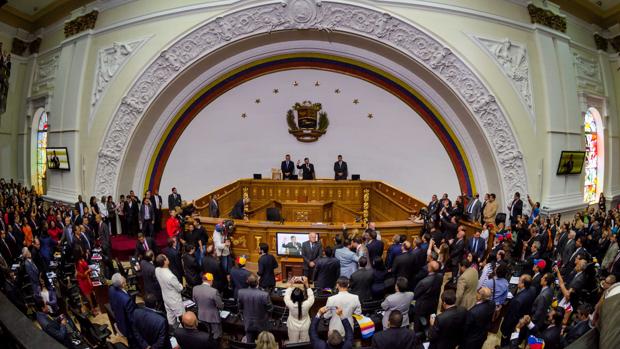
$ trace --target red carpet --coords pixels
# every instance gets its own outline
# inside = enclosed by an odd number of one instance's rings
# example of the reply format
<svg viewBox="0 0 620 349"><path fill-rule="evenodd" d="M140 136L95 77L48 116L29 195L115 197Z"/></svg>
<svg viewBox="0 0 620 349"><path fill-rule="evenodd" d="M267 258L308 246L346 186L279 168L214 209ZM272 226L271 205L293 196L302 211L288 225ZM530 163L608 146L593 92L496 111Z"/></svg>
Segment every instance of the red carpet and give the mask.
<svg viewBox="0 0 620 349"><path fill-rule="evenodd" d="M117 258L122 261L126 261L130 259L134 254L137 240L137 236L119 235L111 237L112 253L113 258ZM167 235L163 230L156 235L154 239L156 244L160 250L167 245Z"/></svg>

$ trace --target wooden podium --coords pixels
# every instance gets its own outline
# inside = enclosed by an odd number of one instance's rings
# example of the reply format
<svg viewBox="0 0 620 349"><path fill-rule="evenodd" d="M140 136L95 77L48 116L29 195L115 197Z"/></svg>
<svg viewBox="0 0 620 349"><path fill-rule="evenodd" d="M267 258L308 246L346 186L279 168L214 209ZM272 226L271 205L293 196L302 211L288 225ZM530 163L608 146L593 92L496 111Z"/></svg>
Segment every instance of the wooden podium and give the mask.
<svg viewBox="0 0 620 349"><path fill-rule="evenodd" d="M275 206L280 209L282 217L287 221L298 222L331 222L333 215L332 213L333 201L312 201L308 202L290 201L281 201L275 200Z"/></svg>
<svg viewBox="0 0 620 349"><path fill-rule="evenodd" d="M303 276L303 258L285 257L281 257L280 264L282 275L282 282L287 282L291 277L296 276Z"/></svg>

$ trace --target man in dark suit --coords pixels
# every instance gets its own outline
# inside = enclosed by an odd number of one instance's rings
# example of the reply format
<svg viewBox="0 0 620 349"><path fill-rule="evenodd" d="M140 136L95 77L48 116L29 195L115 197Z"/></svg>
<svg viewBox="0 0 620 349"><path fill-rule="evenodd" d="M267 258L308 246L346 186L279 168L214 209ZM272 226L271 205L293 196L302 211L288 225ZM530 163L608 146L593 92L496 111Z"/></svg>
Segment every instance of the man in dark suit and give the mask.
<svg viewBox="0 0 620 349"><path fill-rule="evenodd" d="M269 252L269 248L268 244L264 243L259 243L259 250L260 256L258 260L258 273L257 273L260 278L259 284L261 288L269 291L274 288L276 283L275 276L275 271L278 267L278 264L274 256L268 253Z"/></svg>
<svg viewBox="0 0 620 349"><path fill-rule="evenodd" d="M319 258L316 262L315 270L314 275L314 284L317 289L327 289L325 288L333 289L336 284L336 282L340 275L340 263L338 259L334 257L334 253L333 249L329 246L327 246L324 251L325 253L325 257Z"/></svg>
<svg viewBox="0 0 620 349"><path fill-rule="evenodd" d="M13 264L14 259L18 257L17 249L17 245L14 239L13 239L7 235L6 231L0 229L0 254L4 257L6 261L9 266Z"/></svg>
<svg viewBox="0 0 620 349"><path fill-rule="evenodd" d="M153 251L154 254L157 254L157 247L155 241L150 237L145 237L145 235L139 232L138 237L136 244L134 256L138 259L140 259L144 256L147 251Z"/></svg>
<svg viewBox="0 0 620 349"><path fill-rule="evenodd" d="M395 278L402 277L406 278L408 280L412 280L414 279L419 267L416 263L416 256L412 253L411 248L411 244L409 241L405 241L402 245L402 253L395 258L393 264L392 269L392 273ZM413 291L415 287L410 281L409 284L409 291Z"/></svg>
<svg viewBox="0 0 620 349"><path fill-rule="evenodd" d="M141 206L139 217L142 228L143 233L148 237L152 237L154 232L154 227L155 211L149 199L145 198Z"/></svg>
<svg viewBox="0 0 620 349"><path fill-rule="evenodd" d="M311 280L315 269L315 265L317 260L322 254L322 248L321 244L318 240L318 237L316 233L313 232L309 234L309 240L302 243L302 247L301 251L303 260L303 269L304 275Z"/></svg>
<svg viewBox="0 0 620 349"><path fill-rule="evenodd" d="M488 331L491 324L493 315L495 310L495 303L491 300L492 290L486 287L481 287L477 293L477 302L468 312L465 327L465 332L467 335L460 346L463 349L480 349L487 338Z"/></svg>
<svg viewBox="0 0 620 349"><path fill-rule="evenodd" d="M342 155L338 155L338 159L334 164L335 181L336 180L346 180L348 176L348 169L347 164L346 162L342 160Z"/></svg>
<svg viewBox="0 0 620 349"><path fill-rule="evenodd" d="M181 195L179 194L178 193L176 187L173 187L172 190L171 194L169 194L168 199L168 207L170 210L175 208L177 207L181 207L182 203Z"/></svg>
<svg viewBox="0 0 620 349"><path fill-rule="evenodd" d="M577 310L575 318L575 323L571 325L566 328L565 333L562 339L562 347L566 347L575 341L591 329L589 317L592 311L592 307L586 304L581 304Z"/></svg>
<svg viewBox="0 0 620 349"><path fill-rule="evenodd" d="M342 307L337 307L335 312L341 319L342 324L344 328L345 334L344 339L339 331L335 329L328 333L327 342L321 339L318 334L318 328L321 317L328 311L327 307L321 307L315 316L312 320L309 332L311 345L313 349L351 349L353 342L353 330L350 323L346 317L342 319L343 311Z"/></svg>
<svg viewBox="0 0 620 349"><path fill-rule="evenodd" d="M215 348L219 346L217 344L208 333L198 330L198 321L195 314L190 311L183 313L182 320L183 327L175 328L174 335L180 347L184 349L192 349Z"/></svg>
<svg viewBox="0 0 620 349"><path fill-rule="evenodd" d="M128 232L128 235L134 235L138 233L139 227L139 205L133 197L129 197L124 204L124 208L126 224Z"/></svg>
<svg viewBox="0 0 620 349"><path fill-rule="evenodd" d="M281 169L282 175L284 180L292 179L292 177L294 174L294 170L295 166L293 162L291 161L290 156L291 155L287 154L286 153L285 160L281 162Z"/></svg>
<svg viewBox="0 0 620 349"><path fill-rule="evenodd" d="M136 308L133 313L132 326L133 324L133 333L140 348L163 349L171 349L168 323L164 314L156 310L156 300L152 294L145 295L145 308Z"/></svg>
<svg viewBox="0 0 620 349"><path fill-rule="evenodd" d="M228 284L226 279L226 275L219 260L217 258L216 252L213 244L211 244L206 247L205 256L203 260L202 269L203 274L208 273L212 274L214 279L213 286L215 288L223 295L228 287Z"/></svg>
<svg viewBox="0 0 620 349"><path fill-rule="evenodd" d="M243 198L238 201L235 204L233 208L231 213L231 217L234 219L244 219L245 215L245 210L244 210L246 203L249 203L250 199L248 198Z"/></svg>
<svg viewBox="0 0 620 349"><path fill-rule="evenodd" d="M154 209L154 228L155 232L159 232L162 228L161 224L162 218L162 207L163 201L161 195L158 194L158 190L154 190L152 196L151 203Z"/></svg>
<svg viewBox="0 0 620 349"><path fill-rule="evenodd" d="M368 252L368 256L369 262L374 268L374 262L377 256L378 257L382 258L384 247L383 241L377 239L377 231L375 230L367 229L366 231L368 234L369 239L366 245Z"/></svg>
<svg viewBox="0 0 620 349"><path fill-rule="evenodd" d="M483 257L486 251L486 244L485 240L480 237L481 233L480 231L476 231L473 236L468 242L468 249L474 256L478 257L478 260L482 260Z"/></svg>
<svg viewBox="0 0 620 349"><path fill-rule="evenodd" d="M470 200L465 210L465 215L467 215L469 221L473 222L477 222L480 220L482 204L481 200L479 198L479 194L476 193L474 196L469 198Z"/></svg>
<svg viewBox="0 0 620 349"><path fill-rule="evenodd" d="M144 253L144 257L142 259L139 263L140 267L140 274L139 274L143 281L144 290L145 298L149 296L149 295L153 295L155 302L154 309L160 309L163 305L163 301L161 288L155 274L155 267L153 264L154 254L153 250L149 250Z"/></svg>
<svg viewBox="0 0 620 349"><path fill-rule="evenodd" d="M88 205L82 200L82 195L78 195L78 200L75 204L74 206L80 216L83 216L84 214L84 207L85 209Z"/></svg>
<svg viewBox="0 0 620 349"><path fill-rule="evenodd" d="M377 349L412 349L416 348L416 337L414 332L408 329L408 327L402 327L403 315L399 310L392 310L389 316L389 328L385 329L381 332L375 333L372 339L372 348Z"/></svg>
<svg viewBox="0 0 620 349"><path fill-rule="evenodd" d="M372 295L371 288L373 281L373 271L366 268L368 261L366 257L363 256L359 258L358 263L359 267L358 270L353 273L350 278L350 285L349 292L358 296L360 301L363 301L372 299Z"/></svg>
<svg viewBox="0 0 620 349"><path fill-rule="evenodd" d="M515 225L517 221L517 217L522 215L523 206L523 202L520 198L520 192L515 192L513 200L509 206L507 207L510 214L510 221L511 225Z"/></svg>
<svg viewBox="0 0 620 349"><path fill-rule="evenodd" d="M110 258L111 256L111 235L109 225L105 222L100 214L96 214L95 219L98 233L101 244L102 251L104 255Z"/></svg>
<svg viewBox="0 0 620 349"><path fill-rule="evenodd" d="M430 344L429 348L434 349L455 349L462 341L465 334L463 325L467 322L467 309L455 305L456 301L456 295L454 290L449 289L444 291L441 296L443 312L434 318L431 317L429 334Z"/></svg>
<svg viewBox="0 0 620 349"><path fill-rule="evenodd" d="M126 285L126 280L121 274L115 273L112 277L112 285L109 289L109 296L110 306L115 318L117 329L123 336L127 337L129 343L129 347L132 348L136 345L136 340L133 331L132 320L133 314L136 308L136 305L129 294L125 291Z"/></svg>
<svg viewBox="0 0 620 349"><path fill-rule="evenodd" d="M306 157L303 164L302 165L298 159L297 166L297 168L302 170L302 178L305 180L309 180L316 179L314 165L309 162L309 158Z"/></svg>
<svg viewBox="0 0 620 349"><path fill-rule="evenodd" d="M531 311L532 317L532 321L537 325L544 323L547 315L548 310L553 302L553 291L551 288L555 279L552 273L546 273L540 280L541 291L535 299Z"/></svg>
<svg viewBox="0 0 620 349"><path fill-rule="evenodd" d="M439 300L439 296L443 279L443 275L437 273L439 269L439 264L435 261L428 262L428 275L417 284L414 290L414 299L416 302L414 309L414 328L416 328L416 332L423 332L422 319L426 319L427 324L430 315L436 312ZM454 302L456 302L456 295L454 295Z"/></svg>
<svg viewBox="0 0 620 349"><path fill-rule="evenodd" d="M517 324L522 317L530 312L533 303L536 297L535 289L531 286L531 275L525 274L519 278L519 282L517 288L517 293L510 302L501 327L502 335L502 346L510 344L510 337Z"/></svg>
<svg viewBox="0 0 620 349"><path fill-rule="evenodd" d="M271 312L273 307L268 293L262 290L258 289L257 275L251 274L247 277L248 288L238 290L238 303L240 312L242 312L247 343L253 343L260 332L270 329L270 322Z"/></svg>
<svg viewBox="0 0 620 349"><path fill-rule="evenodd" d="M177 246L177 240L174 238L169 238L166 247L161 251L166 256L170 263L169 267L171 272L175 275L180 283L182 283L183 270L182 265L181 257L178 251Z"/></svg>
<svg viewBox="0 0 620 349"><path fill-rule="evenodd" d="M458 263L465 255L465 251L467 243L465 239L465 232L463 226L459 226L457 230L456 238L450 246L450 256L449 260L451 263L451 267L453 275L456 275L458 270Z"/></svg>
<svg viewBox="0 0 620 349"><path fill-rule="evenodd" d="M222 336L222 328L220 314L220 310L223 310L224 305L218 290L213 287L214 277L212 273L204 273L202 277L203 283L193 288L192 293L192 300L196 303L198 310L198 316L199 320L205 323L209 326L209 330L213 337L213 338L217 339Z"/></svg>
<svg viewBox="0 0 620 349"><path fill-rule="evenodd" d="M217 194L213 194L215 195L212 195L209 204L209 216L212 217L217 218L221 215L220 214L219 204L217 200L218 198Z"/></svg>
<svg viewBox="0 0 620 349"><path fill-rule="evenodd" d="M246 258L244 257L239 257L237 260L237 265L230 270L230 276L231 282L233 289L233 294L235 299L238 299L238 294L239 290L249 287L247 281L251 273L245 268Z"/></svg>

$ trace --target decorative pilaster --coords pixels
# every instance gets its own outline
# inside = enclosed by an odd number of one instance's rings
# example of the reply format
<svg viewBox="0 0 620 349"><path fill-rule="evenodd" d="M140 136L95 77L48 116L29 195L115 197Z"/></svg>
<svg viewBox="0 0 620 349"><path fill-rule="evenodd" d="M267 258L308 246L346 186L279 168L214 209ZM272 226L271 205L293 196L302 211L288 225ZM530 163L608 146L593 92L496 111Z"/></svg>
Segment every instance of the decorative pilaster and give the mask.
<svg viewBox="0 0 620 349"><path fill-rule="evenodd" d="M248 219L249 209L249 188L247 187L243 187L243 191L244 209L244 220L246 220Z"/></svg>
<svg viewBox="0 0 620 349"><path fill-rule="evenodd" d="M65 38L72 36L84 31L89 30L94 28L98 17L99 12L96 10L94 10L89 13L78 17L72 20L65 23L64 30Z"/></svg>
<svg viewBox="0 0 620 349"><path fill-rule="evenodd" d="M368 225L369 219L369 205L370 193L370 189L367 188L363 190L363 223L365 227Z"/></svg>

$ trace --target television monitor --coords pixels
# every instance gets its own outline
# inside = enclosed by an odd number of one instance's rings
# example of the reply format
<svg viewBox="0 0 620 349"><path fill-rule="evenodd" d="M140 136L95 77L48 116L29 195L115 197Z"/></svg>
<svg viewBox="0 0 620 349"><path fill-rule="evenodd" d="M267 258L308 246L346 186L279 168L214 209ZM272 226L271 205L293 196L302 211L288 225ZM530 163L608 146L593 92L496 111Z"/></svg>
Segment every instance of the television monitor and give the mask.
<svg viewBox="0 0 620 349"><path fill-rule="evenodd" d="M68 152L66 147L46 147L47 169L57 170L61 170L70 171L70 165L68 156Z"/></svg>
<svg viewBox="0 0 620 349"><path fill-rule="evenodd" d="M303 242L308 241L309 239L309 233L298 233L280 232L276 232L277 255L282 256L301 257L301 249Z"/></svg>
<svg viewBox="0 0 620 349"><path fill-rule="evenodd" d="M557 171L557 175L565 175L580 174L584 165L585 157L585 151L562 151Z"/></svg>

